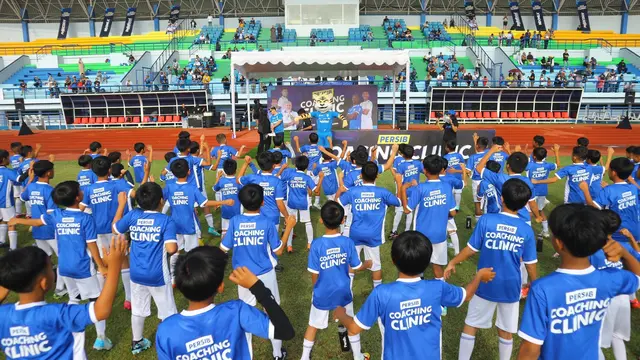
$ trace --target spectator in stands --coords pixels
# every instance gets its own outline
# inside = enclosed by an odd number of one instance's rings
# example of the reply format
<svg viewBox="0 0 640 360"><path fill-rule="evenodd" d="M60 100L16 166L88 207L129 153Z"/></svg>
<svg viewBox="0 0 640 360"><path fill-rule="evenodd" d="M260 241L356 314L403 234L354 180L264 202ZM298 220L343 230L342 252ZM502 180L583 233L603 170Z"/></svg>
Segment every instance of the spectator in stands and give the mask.
<svg viewBox="0 0 640 360"><path fill-rule="evenodd" d="M146 75L144 81L145 86L148 92L152 90L152 81L150 77L150 75Z"/></svg>
<svg viewBox="0 0 640 360"><path fill-rule="evenodd" d="M617 64L617 72L623 74L627 72L627 67L625 62L624 59L620 59L622 60Z"/></svg>
<svg viewBox="0 0 640 360"><path fill-rule="evenodd" d="M539 78L539 87L544 87L545 85L545 74L543 73L542 72Z"/></svg>
<svg viewBox="0 0 640 360"><path fill-rule="evenodd" d="M531 70L529 77L530 85L530 87L534 87L535 85L535 75L534 70Z"/></svg>
<svg viewBox="0 0 640 360"><path fill-rule="evenodd" d="M552 73L554 72L554 68L556 64L555 63L555 58L553 56L549 56L547 60L548 66L550 71L548 72Z"/></svg>
<svg viewBox="0 0 640 360"><path fill-rule="evenodd" d="M444 22L442 23L444 28L446 29L448 26L448 24L446 18L442 21Z"/></svg>
<svg viewBox="0 0 640 360"><path fill-rule="evenodd" d="M197 44L204 44L205 42L205 38L206 40L204 33L200 33Z"/></svg>
<svg viewBox="0 0 640 360"><path fill-rule="evenodd" d="M491 33L488 39L488 46L493 46L494 39L494 35L495 34Z"/></svg>
<svg viewBox="0 0 640 360"><path fill-rule="evenodd" d="M531 52L529 52L526 57L528 65L535 65L535 60Z"/></svg>
<svg viewBox="0 0 640 360"><path fill-rule="evenodd" d="M458 72L455 72L452 78L452 85L453 87L457 87L458 85L459 75L458 77Z"/></svg>
<svg viewBox="0 0 640 360"><path fill-rule="evenodd" d="M34 79L34 88L39 89L37 88L42 88L42 82L38 76L35 76Z"/></svg>
<svg viewBox="0 0 640 360"><path fill-rule="evenodd" d="M183 103L180 109L180 114L182 122L182 127L183 129L188 128L188 122L189 110L187 109L185 104Z"/></svg>
<svg viewBox="0 0 640 360"><path fill-rule="evenodd" d="M132 81L129 79L128 78L125 84L125 91L132 92L134 90L132 85Z"/></svg>
<svg viewBox="0 0 640 360"><path fill-rule="evenodd" d="M480 77L480 75L476 70L472 76L473 86L476 87L478 86L478 82Z"/></svg>
<svg viewBox="0 0 640 360"><path fill-rule="evenodd" d="M210 44L210 37L208 33L205 36L205 38L204 43L206 44Z"/></svg>
<svg viewBox="0 0 640 360"><path fill-rule="evenodd" d="M451 17L449 23L449 27L451 28L455 27L455 22L453 17Z"/></svg>
<svg viewBox="0 0 640 360"><path fill-rule="evenodd" d="M548 63L546 57L543 56L540 61L541 69L543 69L543 70L548 68Z"/></svg>
<svg viewBox="0 0 640 360"><path fill-rule="evenodd" d="M277 39L278 41L282 41L283 36L283 29L281 25L279 24L278 23L277 30Z"/></svg>
<svg viewBox="0 0 640 360"><path fill-rule="evenodd" d="M520 50L523 50L525 46L525 42L524 39L525 35L523 34L521 34L519 38L519 46Z"/></svg>
<svg viewBox="0 0 640 360"><path fill-rule="evenodd" d="M551 34L549 30L548 29L545 33L544 38L544 49L548 49L548 45L551 38Z"/></svg>
<svg viewBox="0 0 640 360"><path fill-rule="evenodd" d="M210 14L212 13L209 13L207 19L209 28L210 27L214 26L213 25L213 19L214 19L212 15Z"/></svg>
<svg viewBox="0 0 640 360"><path fill-rule="evenodd" d="M250 25L255 25L256 23L255 19L252 17L250 21Z"/></svg>
<svg viewBox="0 0 640 360"><path fill-rule="evenodd" d="M23 98L26 93L27 89L27 83L23 80L19 80L19 87L21 91Z"/></svg>
<svg viewBox="0 0 640 360"><path fill-rule="evenodd" d="M509 30L505 37L506 41L506 46L512 46L512 44L514 37L513 33L510 31Z"/></svg>
<svg viewBox="0 0 640 360"><path fill-rule="evenodd" d="M563 66L565 67L569 66L569 54L567 49L565 49L562 56L563 56Z"/></svg>
<svg viewBox="0 0 640 360"><path fill-rule="evenodd" d="M383 86L382 91L385 92L389 92L390 90L391 80L388 74L385 74L383 78Z"/></svg>
<svg viewBox="0 0 640 360"><path fill-rule="evenodd" d="M427 21L429 20L425 21L425 23L421 25L421 30L428 29L429 27L429 21Z"/></svg>
<svg viewBox="0 0 640 360"><path fill-rule="evenodd" d="M624 85L623 91L626 92L630 92L635 91L635 84L633 82L629 81Z"/></svg>
<svg viewBox="0 0 640 360"><path fill-rule="evenodd" d="M92 93L92 83L90 79L89 78L85 78L84 81L84 91L87 93Z"/></svg>
<svg viewBox="0 0 640 360"><path fill-rule="evenodd" d="M271 42L276 42L277 40L276 28L273 24L270 30L270 36Z"/></svg>
<svg viewBox="0 0 640 360"><path fill-rule="evenodd" d="M523 37L524 43L524 47L527 48L530 46L531 34L529 30L528 30L524 33Z"/></svg>
<svg viewBox="0 0 640 360"><path fill-rule="evenodd" d="M485 75L482 79L482 81L483 87L487 87L488 83L488 81L489 81L487 76Z"/></svg>
<svg viewBox="0 0 640 360"><path fill-rule="evenodd" d="M203 85L203 87L208 93L209 91L209 85L211 81L211 77L210 77L209 73L205 73L202 77L202 79L201 81Z"/></svg>
<svg viewBox="0 0 640 360"><path fill-rule="evenodd" d="M469 26L472 31L478 30L478 25L476 20L474 19L476 18L473 18L469 20Z"/></svg>
<svg viewBox="0 0 640 360"><path fill-rule="evenodd" d="M401 29L402 27L399 21L396 21L394 27L397 29Z"/></svg>
<svg viewBox="0 0 640 360"><path fill-rule="evenodd" d="M383 24L383 26L389 22L388 16L385 16L383 20L382 26Z"/></svg>
<svg viewBox="0 0 640 360"><path fill-rule="evenodd" d="M371 42L374 38L374 36L372 32L373 31L368 31L367 34L367 41Z"/></svg>
<svg viewBox="0 0 640 360"><path fill-rule="evenodd" d="M508 28L508 18L506 14L505 14L503 18L503 30L507 30Z"/></svg>
<svg viewBox="0 0 640 360"><path fill-rule="evenodd" d="M79 57L78 64L78 71L81 76L84 76L85 72L85 68L84 64L81 57L80 59Z"/></svg>
<svg viewBox="0 0 640 360"><path fill-rule="evenodd" d="M258 51L265 51L265 50L262 45L259 45Z"/></svg>
<svg viewBox="0 0 640 360"><path fill-rule="evenodd" d="M215 51L216 51L220 52L221 50L221 45L219 41L216 41Z"/></svg>
<svg viewBox="0 0 640 360"><path fill-rule="evenodd" d="M586 67L590 67L589 57L587 56L585 56L583 60L583 62L582 66Z"/></svg>
<svg viewBox="0 0 640 360"><path fill-rule="evenodd" d="M197 24L195 20L196 19L192 19L190 23L192 29L196 29L197 28Z"/></svg>
<svg viewBox="0 0 640 360"><path fill-rule="evenodd" d="M226 95L227 94L230 92L230 80L228 76L224 76L221 81L223 85L223 91Z"/></svg>
<svg viewBox="0 0 640 360"><path fill-rule="evenodd" d="M481 65L482 65L479 59L476 59L475 66L475 71L479 73L481 72ZM462 64L461 66L464 68Z"/></svg>
<svg viewBox="0 0 640 360"><path fill-rule="evenodd" d="M594 58L596 57L591 57L590 62L592 70L593 69L595 69L595 67L596 67L598 63L596 59Z"/></svg>

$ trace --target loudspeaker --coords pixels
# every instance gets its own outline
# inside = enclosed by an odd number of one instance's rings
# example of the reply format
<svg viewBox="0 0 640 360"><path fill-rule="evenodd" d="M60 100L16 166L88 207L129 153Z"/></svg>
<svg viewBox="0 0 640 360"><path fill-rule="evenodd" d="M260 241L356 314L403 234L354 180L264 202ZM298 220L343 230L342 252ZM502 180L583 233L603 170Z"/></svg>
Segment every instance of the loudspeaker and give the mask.
<svg viewBox="0 0 640 360"><path fill-rule="evenodd" d="M15 110L20 110L25 111L24 98L14 98L14 102Z"/></svg>
<svg viewBox="0 0 640 360"><path fill-rule="evenodd" d="M635 102L635 91L629 91L625 93L625 100L624 104L627 105L633 105Z"/></svg>

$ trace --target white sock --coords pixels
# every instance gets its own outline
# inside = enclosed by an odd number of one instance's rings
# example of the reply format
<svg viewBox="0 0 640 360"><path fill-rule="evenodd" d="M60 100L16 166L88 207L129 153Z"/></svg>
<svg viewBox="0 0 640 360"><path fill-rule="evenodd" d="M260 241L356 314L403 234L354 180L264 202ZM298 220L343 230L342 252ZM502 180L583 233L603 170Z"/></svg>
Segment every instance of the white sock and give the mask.
<svg viewBox="0 0 640 360"><path fill-rule="evenodd" d="M308 243L309 245L313 241L314 237L313 227L311 222L307 222L305 223L305 227Z"/></svg>
<svg viewBox="0 0 640 360"><path fill-rule="evenodd" d="M175 266L178 259L179 253L174 253L176 254L171 255L170 260L170 271L172 279L172 282L175 277Z"/></svg>
<svg viewBox="0 0 640 360"><path fill-rule="evenodd" d="M27 202L25 203L26 207L26 215L29 217L31 217L32 213L31 210L31 206L29 202Z"/></svg>
<svg viewBox="0 0 640 360"><path fill-rule="evenodd" d="M381 284L382 282L382 280L373 280L373 288L375 288Z"/></svg>
<svg viewBox="0 0 640 360"><path fill-rule="evenodd" d="M76 305L80 303L80 300L74 298L70 298L68 302L68 304L72 305Z"/></svg>
<svg viewBox="0 0 640 360"><path fill-rule="evenodd" d="M355 275L354 273L349 273L350 281L350 288L353 289L353 286Z"/></svg>
<svg viewBox="0 0 640 360"><path fill-rule="evenodd" d="M0 243L4 244L7 240L8 228L8 224L4 223L2 224L0 224Z"/></svg>
<svg viewBox="0 0 640 360"><path fill-rule="evenodd" d="M20 215L21 213L22 215L22 208L23 202L20 197L16 198L15 197L15 202L16 214Z"/></svg>
<svg viewBox="0 0 640 360"><path fill-rule="evenodd" d="M454 194L454 198L457 210L458 209L460 208L460 207L462 195L463 194L459 192L455 192Z"/></svg>
<svg viewBox="0 0 640 360"><path fill-rule="evenodd" d="M12 231L8 231L8 233L10 248L12 250L16 250L18 245L18 235L17 231L13 230Z"/></svg>
<svg viewBox="0 0 640 360"><path fill-rule="evenodd" d="M481 215L475 215L476 222L477 221L480 219Z"/></svg>
<svg viewBox="0 0 640 360"><path fill-rule="evenodd" d="M210 214L205 214L205 219L209 227L212 228L214 227L213 220L213 215L209 213Z"/></svg>
<svg viewBox="0 0 640 360"><path fill-rule="evenodd" d="M458 235L456 231L454 231L449 234L452 243L454 247L454 254L457 255L459 254L460 250L459 240Z"/></svg>
<svg viewBox="0 0 640 360"><path fill-rule="evenodd" d="M405 222L405 231L409 231L412 230L413 214L414 213L411 213L407 214Z"/></svg>
<svg viewBox="0 0 640 360"><path fill-rule="evenodd" d="M627 360L626 347L624 341L621 339L614 336L612 337L611 344L615 360Z"/></svg>
<svg viewBox="0 0 640 360"><path fill-rule="evenodd" d="M547 220L543 220L545 221L542 221L542 227L544 233L545 231L545 233L549 231L548 221Z"/></svg>
<svg viewBox="0 0 640 360"><path fill-rule="evenodd" d="M472 355L475 342L475 336L468 335L462 332L460 340L459 353L458 360L470 360Z"/></svg>
<svg viewBox="0 0 640 360"><path fill-rule="evenodd" d="M133 341L135 342L139 341L143 339L143 336L145 317L144 317L133 315L131 316Z"/></svg>
<svg viewBox="0 0 640 360"><path fill-rule="evenodd" d="M524 262L521 262L520 265L521 277L521 281L522 285L527 284L528 280L528 273L525 265Z"/></svg>
<svg viewBox="0 0 640 360"><path fill-rule="evenodd" d="M60 275L59 270L59 266L56 270L57 274L56 282L56 286L55 291L58 292L59 292L65 289L65 286L63 278Z"/></svg>
<svg viewBox="0 0 640 360"><path fill-rule="evenodd" d="M168 201L165 201L165 202L162 209L162 213L165 214L169 211L170 207L170 205Z"/></svg>
<svg viewBox="0 0 640 360"><path fill-rule="evenodd" d="M314 202L314 206L320 207L320 196L315 196Z"/></svg>
<svg viewBox="0 0 640 360"><path fill-rule="evenodd" d="M350 342L354 360L362 360L363 358L361 351L360 335L358 334L359 335L348 336L349 342Z"/></svg>
<svg viewBox="0 0 640 360"><path fill-rule="evenodd" d="M509 340L505 339L499 337L499 360L510 360L511 358L513 346L513 339Z"/></svg>
<svg viewBox="0 0 640 360"><path fill-rule="evenodd" d="M314 343L314 341L310 341L306 339L304 339L303 342L303 350L301 358L301 360L310 360L310 354L312 350Z"/></svg>
<svg viewBox="0 0 640 360"><path fill-rule="evenodd" d="M95 325L97 336L99 338L103 338L105 337L106 327L106 321L104 320L100 321L98 321Z"/></svg>
<svg viewBox="0 0 640 360"><path fill-rule="evenodd" d="M282 340L278 340L274 339L270 341L272 344L273 350L272 354L274 358L277 357L282 357Z"/></svg>
<svg viewBox="0 0 640 360"><path fill-rule="evenodd" d="M636 298L636 293L632 293L634 294L630 294L630 300L635 300Z"/></svg>
<svg viewBox="0 0 640 360"><path fill-rule="evenodd" d="M124 286L125 294L125 300L130 301L131 299L131 290L130 273L130 269L126 268L128 269L122 269L121 271L122 281Z"/></svg>
<svg viewBox="0 0 640 360"><path fill-rule="evenodd" d="M292 230L289 234L288 238L287 243L286 245L291 247L293 246L293 231L294 233L293 228Z"/></svg>
<svg viewBox="0 0 640 360"><path fill-rule="evenodd" d="M349 237L350 233L350 226L348 225L344 225L343 230L342 232L345 237Z"/></svg>
<svg viewBox="0 0 640 360"><path fill-rule="evenodd" d="M99 272L96 276L101 290L103 289L105 281L105 277L100 273Z"/></svg>
<svg viewBox="0 0 640 360"><path fill-rule="evenodd" d="M401 207L399 211L397 207L396 210L394 214L393 223L392 232L397 232L402 216L403 212Z"/></svg>

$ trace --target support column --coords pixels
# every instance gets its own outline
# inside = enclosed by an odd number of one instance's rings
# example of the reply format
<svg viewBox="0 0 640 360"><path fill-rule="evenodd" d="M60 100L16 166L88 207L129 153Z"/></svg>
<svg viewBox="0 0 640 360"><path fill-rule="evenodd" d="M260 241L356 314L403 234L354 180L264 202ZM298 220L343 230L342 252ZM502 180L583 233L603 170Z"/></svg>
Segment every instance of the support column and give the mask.
<svg viewBox="0 0 640 360"><path fill-rule="evenodd" d="M233 62L231 62L230 73L230 96L232 111L231 109L232 123L232 138L236 138L236 107L235 100L236 92L235 85L236 87L235 78L235 67Z"/></svg>
<svg viewBox="0 0 640 360"><path fill-rule="evenodd" d="M630 2L630 0L622 0L622 8L621 21L620 34L625 34L627 33L628 23L628 14Z"/></svg>
<svg viewBox="0 0 640 360"><path fill-rule="evenodd" d="M486 14L486 26L492 26L493 5L493 1L489 1L491 0L487 1L488 9L487 13Z"/></svg>
<svg viewBox="0 0 640 360"><path fill-rule="evenodd" d="M553 0L554 10L552 16L552 29L554 30L558 30L559 22L560 0Z"/></svg>
<svg viewBox="0 0 640 360"><path fill-rule="evenodd" d="M30 42L29 28L28 23L29 18L28 16L28 12L26 8L22 8L21 11L21 18L23 37L23 41L26 42Z"/></svg>
<svg viewBox="0 0 640 360"><path fill-rule="evenodd" d="M89 25L89 31L90 37L95 37L95 18L94 7L90 5L86 8L88 9L89 17L88 21Z"/></svg>
<svg viewBox="0 0 640 360"><path fill-rule="evenodd" d="M160 24L158 14L159 8L159 4L154 4L153 7L153 17L154 27L154 31L160 31Z"/></svg>
<svg viewBox="0 0 640 360"><path fill-rule="evenodd" d="M219 21L220 27L221 25L224 30L224 17L223 15L224 1L219 1L219 8L220 10Z"/></svg>

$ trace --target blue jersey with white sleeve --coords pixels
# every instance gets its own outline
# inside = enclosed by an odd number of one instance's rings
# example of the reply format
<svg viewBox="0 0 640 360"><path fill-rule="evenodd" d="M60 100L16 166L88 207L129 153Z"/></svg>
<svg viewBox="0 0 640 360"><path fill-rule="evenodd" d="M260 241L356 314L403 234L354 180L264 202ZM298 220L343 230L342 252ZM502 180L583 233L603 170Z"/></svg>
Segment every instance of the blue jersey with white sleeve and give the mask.
<svg viewBox="0 0 640 360"><path fill-rule="evenodd" d="M316 129L319 134L324 134L331 133L333 124L333 119L339 117L341 113L334 111L323 112L317 111L310 112L311 117L316 118Z"/></svg>
<svg viewBox="0 0 640 360"><path fill-rule="evenodd" d="M15 205L15 201L13 191L13 185L21 185L18 181L19 174L16 170L10 169L4 166L0 166L0 208L10 208Z"/></svg>
<svg viewBox="0 0 640 360"><path fill-rule="evenodd" d="M171 171L167 171L166 174L162 175L162 173L159 178L160 181L165 183L166 184L171 184L176 182L177 180L177 179L173 174Z"/></svg>
<svg viewBox="0 0 640 360"><path fill-rule="evenodd" d="M505 152L504 151L500 151L492 154L489 158L489 160L492 160L500 164L501 168L500 168L502 172L506 172L506 162L508 158L509 155Z"/></svg>
<svg viewBox="0 0 640 360"><path fill-rule="evenodd" d="M206 193L205 180L205 175L203 171L211 169L211 166L207 166L201 165L204 163L204 159L196 156L193 156L195 160L194 165L191 171L195 173L197 188L202 192Z"/></svg>
<svg viewBox="0 0 640 360"><path fill-rule="evenodd" d="M58 208L56 204L53 201L52 196L53 188L50 184L41 182L32 183L28 185L21 195L22 200L30 204L32 213L32 217L37 219L44 215ZM32 227L32 235L35 240L55 240L55 232L52 225L44 225L46 226Z"/></svg>
<svg viewBox="0 0 640 360"><path fill-rule="evenodd" d="M98 157L103 156L102 154L96 153L92 153L88 155L93 159L97 158Z"/></svg>
<svg viewBox="0 0 640 360"><path fill-rule="evenodd" d="M17 170L18 174L19 175L28 174L32 162L37 162L38 160L39 159L31 158L25 158L20 164ZM23 186L26 186L29 180L28 176L27 175L22 182L17 185ZM35 177L33 181L37 181L37 177Z"/></svg>
<svg viewBox="0 0 640 360"><path fill-rule="evenodd" d="M402 184L410 183L414 180L419 183L420 179L420 175L423 171L423 165L421 161L417 160L406 160L399 162L396 168L396 172L402 176Z"/></svg>
<svg viewBox="0 0 640 360"><path fill-rule="evenodd" d="M313 171L313 176L318 176L321 171L324 175L322 183L322 189L325 195L335 195L338 189L339 182L336 169L338 168L339 164L345 162L341 160L338 162L332 160L327 162L323 161L318 164Z"/></svg>
<svg viewBox="0 0 640 360"><path fill-rule="evenodd" d="M0 348L7 359L35 360L82 359L87 358L83 346L75 346L74 333L84 333L86 327L97 322L93 303L73 305L64 303L54 304L48 304L43 301L26 304L17 303L0 306Z"/></svg>
<svg viewBox="0 0 640 360"><path fill-rule="evenodd" d="M548 179L551 171L557 170L557 165L554 163L549 163L545 161L535 162L529 162L526 169L526 173L527 177L531 180L544 180ZM533 193L534 191L534 196L548 196L548 184L534 184Z"/></svg>
<svg viewBox="0 0 640 360"><path fill-rule="evenodd" d="M80 186L84 193L85 190L86 192L87 187L95 183L98 179L94 172L90 169L81 169L77 176L77 179L76 179Z"/></svg>
<svg viewBox="0 0 640 360"><path fill-rule="evenodd" d="M166 285L171 283L171 278L168 266L165 244L170 243L177 243L175 222L167 215L154 211L147 211L137 208L128 213L114 225L114 232L121 234L129 232L131 241L129 257L131 265L130 270L131 281L137 284L154 287Z"/></svg>
<svg viewBox="0 0 640 360"><path fill-rule="evenodd" d="M512 174L508 175L503 173L495 173L485 168L481 173L482 179L487 181L493 185L497 193L497 197L499 200L502 196L502 188L505 182L511 179L517 179L521 180L526 184L527 184L531 191L531 197L530 201L533 201L535 198L533 185L530 180L526 177L519 174ZM530 217L529 210L526 206L518 211L518 215L523 221L530 222Z"/></svg>
<svg viewBox="0 0 640 360"><path fill-rule="evenodd" d="M487 213L499 213L501 210L501 202L497 192L493 184L486 180L482 180L480 183L477 194L478 198L482 198Z"/></svg>
<svg viewBox="0 0 640 360"><path fill-rule="evenodd" d="M283 165L288 162L288 160L292 158L292 155L290 151L286 149L277 148L273 148L268 151L270 152L279 152L282 154L283 158L280 164L281 165ZM274 173L277 172L276 170Z"/></svg>
<svg viewBox="0 0 640 360"><path fill-rule="evenodd" d="M351 239L340 234L334 234L330 235L325 235L312 241L308 257L308 271L319 276L313 288L313 294L312 303L315 308L322 310L332 310L339 306L345 306L353 302L353 298L351 288L351 281L349 275L349 268L358 269L362 264L358 256L354 243Z"/></svg>
<svg viewBox="0 0 640 360"><path fill-rule="evenodd" d="M479 172L476 169L476 167L480 162L486 153L486 150L484 151L473 154L471 154L467 160L467 162L466 167L468 171L472 171L472 175L470 179L478 181L482 179Z"/></svg>
<svg viewBox="0 0 640 360"><path fill-rule="evenodd" d="M226 200L230 199L234 200L234 205L230 206L224 204L221 208L221 217L228 220L237 215L241 214L241 206L238 195L240 190L242 186L238 184L235 177L231 176L225 176L220 178L218 182L213 187L214 192L221 192L222 200Z"/></svg>
<svg viewBox="0 0 640 360"><path fill-rule="evenodd" d="M521 276L520 265L521 259L526 264L533 264L537 262L536 244L535 235L531 227L516 215L504 213L486 214L480 218L468 242L467 246L475 252L479 252L478 269L492 267L496 273L494 280L488 283L481 283L475 295L490 301L505 303L519 302L521 290Z"/></svg>
<svg viewBox="0 0 640 360"><path fill-rule="evenodd" d="M587 165L591 173L591 177L589 183L588 181L589 186L590 194L592 198L596 198L603 188L602 185L603 177L605 172L605 168L600 165Z"/></svg>
<svg viewBox="0 0 640 360"><path fill-rule="evenodd" d="M283 245L278 235L277 229L273 226L272 220L258 213L246 213L233 217L230 221L228 230L220 245L221 249L225 251L233 250L232 257L232 265L234 269L241 266L246 266L250 271L256 275L262 275L272 271L277 262L274 252L278 251Z"/></svg>
<svg viewBox="0 0 640 360"><path fill-rule="evenodd" d="M223 169L224 162L229 159L233 159L233 157L237 155L237 150L234 148L225 144L214 147L210 152L212 159L217 159L219 150L221 152L220 159L217 169Z"/></svg>
<svg viewBox="0 0 640 360"><path fill-rule="evenodd" d="M441 334L442 322L441 317L442 307L458 307L462 305L466 296L465 289L437 280L422 280L418 278L405 279L401 278L392 283L382 284L374 288L357 314L354 320L359 327L366 330L371 328L380 318L385 329L383 341L384 349L383 359L430 359L439 360L441 356Z"/></svg>
<svg viewBox="0 0 640 360"><path fill-rule="evenodd" d="M300 148L300 152L306 156L309 160L309 169L313 169L313 164L317 164L321 161L322 155L317 144L307 144L309 145L304 145Z"/></svg>
<svg viewBox="0 0 640 360"><path fill-rule="evenodd" d="M361 174L362 170L362 167L355 167L345 175L343 179L343 186L347 189L354 188L352 187L362 186L363 182ZM384 170L382 166L378 164L378 175L383 174Z"/></svg>
<svg viewBox="0 0 640 360"><path fill-rule="evenodd" d="M264 198L264 204L261 208L261 214L271 219L273 224L278 225L279 221L280 211L277 204L277 200L284 200L286 189L285 183L271 173L263 173L259 174L252 174L241 177L240 182L241 185L256 184L263 188Z"/></svg>
<svg viewBox="0 0 640 360"><path fill-rule="evenodd" d="M19 154L15 154L10 156L10 164L12 168L12 169L16 170L19 169L20 165L22 161L22 156Z"/></svg>
<svg viewBox="0 0 640 360"><path fill-rule="evenodd" d="M252 359L251 345L247 340L247 332L265 339L274 337L274 329L266 313L239 300L232 300L219 304L212 304L202 309L191 311L185 310L178 314L172 315L159 324L156 336L156 348L158 360L193 359L220 359L247 360Z"/></svg>
<svg viewBox="0 0 640 360"><path fill-rule="evenodd" d="M350 236L357 245L364 245L370 247L375 247L380 246L385 238L384 236L386 211L388 206L400 206L400 201L397 196L386 189L369 183L365 183L360 186L353 187L341 195L338 201L343 207L351 204L351 210L353 218L350 230Z"/></svg>
<svg viewBox="0 0 640 360"><path fill-rule="evenodd" d="M451 152L446 154L442 157L447 160L448 164L448 168L451 168L457 170L462 170L462 166L460 165L464 164L464 156L459 153L455 152ZM462 181L463 175L461 172L459 173L450 173L448 174L457 178Z"/></svg>
<svg viewBox="0 0 640 360"><path fill-rule="evenodd" d="M309 194L309 190L313 191L316 187L314 180L306 172L298 171L288 171L282 174L281 180L287 183L287 191L286 195L287 201L287 205L290 209L301 210L309 210L310 203Z"/></svg>
<svg viewBox="0 0 640 360"><path fill-rule="evenodd" d="M552 273L533 282L528 295L518 335L524 340L541 346L540 359L566 359L597 360L599 356L600 335L603 321L612 297L623 294L632 294L640 288L639 278L631 272L614 269L597 270L591 266L582 270L559 269Z"/></svg>
<svg viewBox="0 0 640 360"><path fill-rule="evenodd" d="M338 164L338 168L340 168L345 176L356 168L356 166L352 163L347 160L341 160Z"/></svg>
<svg viewBox="0 0 640 360"><path fill-rule="evenodd" d="M560 179L567 178L565 186L564 199L564 203L574 203L585 204L586 202L583 191L579 187L581 182L585 182L589 184L591 176L591 172L587 165L583 163L575 163L565 167L557 171L555 175Z"/></svg>
<svg viewBox="0 0 640 360"><path fill-rule="evenodd" d="M589 260L592 266L596 268L597 270L601 270L611 268L620 270L624 270L624 266L621 261L617 261L613 262L608 260L604 251L601 249L589 257Z"/></svg>
<svg viewBox="0 0 640 360"><path fill-rule="evenodd" d="M167 184L163 190L163 198L168 201L171 211L171 219L176 223L176 233L182 235L194 235L199 227L198 223L199 221L195 212L195 208L200 207L205 207L208 200L195 186L186 182L178 182L171 184Z"/></svg>
<svg viewBox="0 0 640 360"><path fill-rule="evenodd" d="M144 177L145 167L148 161L147 157L143 155L137 154L130 159L129 164L133 169L135 182L137 183L141 183Z"/></svg>
<svg viewBox="0 0 640 360"><path fill-rule="evenodd" d="M348 112L349 130L359 130L361 127L361 118L363 110L362 108L363 107L358 104L356 104L348 109ZM355 115L355 117L351 118L352 115Z"/></svg>
<svg viewBox="0 0 640 360"><path fill-rule="evenodd" d="M58 267L60 275L75 279L83 279L91 277L95 272L91 257L86 244L98 241L94 217L77 209L72 208L62 209L58 208L49 213L41 215L40 218L44 225L52 225L55 229L56 238L58 246Z"/></svg>
<svg viewBox="0 0 640 360"><path fill-rule="evenodd" d="M413 212L413 230L418 231L428 237L432 244L438 244L446 241L447 233L447 223L450 211L455 210L455 201L453 195L453 189L448 183L437 180L429 180L413 188L408 199L408 206Z"/></svg>
<svg viewBox="0 0 640 360"><path fill-rule="evenodd" d="M115 181L100 180L87 187L81 204L90 209L95 219L97 234L112 234L112 222L116 214L119 204L118 197L121 192L129 193L130 188L123 186L123 183Z"/></svg>
<svg viewBox="0 0 640 360"><path fill-rule="evenodd" d="M638 203L638 190L636 186L623 182L618 182L605 187L593 200L596 206L600 208L610 209L619 215L621 219L621 224L620 228L625 228L630 231L636 240L640 239L640 211ZM617 230L612 236L614 240L625 243L629 240Z"/></svg>
<svg viewBox="0 0 640 360"><path fill-rule="evenodd" d="M189 155L183 155L179 154L170 160L165 169L169 172L170 170L171 164L175 161L179 159L183 159L187 161L189 166L190 171L187 177L187 183L191 184L199 188L201 186L199 182L200 180L196 175L197 170L199 166L201 166L203 159L198 157L196 157Z"/></svg>

